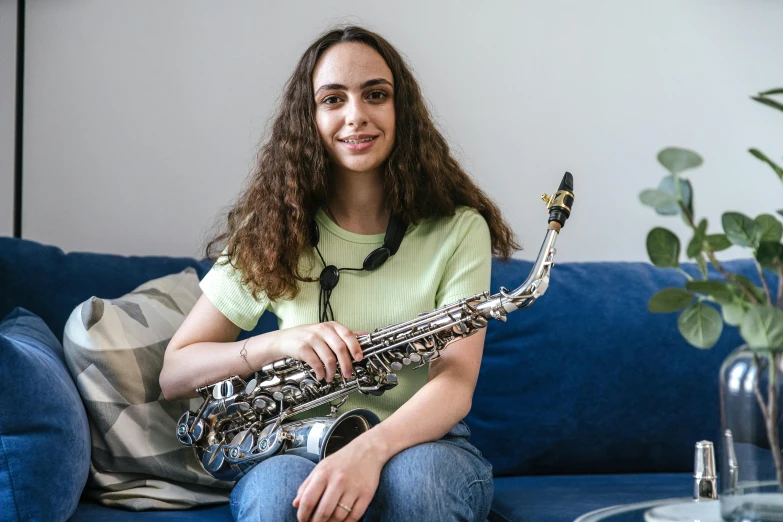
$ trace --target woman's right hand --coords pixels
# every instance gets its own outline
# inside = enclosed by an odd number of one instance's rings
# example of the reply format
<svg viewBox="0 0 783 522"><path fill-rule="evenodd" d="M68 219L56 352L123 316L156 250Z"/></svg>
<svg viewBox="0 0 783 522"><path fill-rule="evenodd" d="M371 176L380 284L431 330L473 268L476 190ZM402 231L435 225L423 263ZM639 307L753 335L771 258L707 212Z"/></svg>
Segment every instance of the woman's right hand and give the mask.
<svg viewBox="0 0 783 522"><path fill-rule="evenodd" d="M283 356L293 358L306 363L314 369L317 379L331 382L337 370L338 361L344 378L349 378L352 373L352 360L360 361L364 355L356 336L365 332L353 332L345 326L335 321L305 325L276 331L273 341L277 349Z"/></svg>

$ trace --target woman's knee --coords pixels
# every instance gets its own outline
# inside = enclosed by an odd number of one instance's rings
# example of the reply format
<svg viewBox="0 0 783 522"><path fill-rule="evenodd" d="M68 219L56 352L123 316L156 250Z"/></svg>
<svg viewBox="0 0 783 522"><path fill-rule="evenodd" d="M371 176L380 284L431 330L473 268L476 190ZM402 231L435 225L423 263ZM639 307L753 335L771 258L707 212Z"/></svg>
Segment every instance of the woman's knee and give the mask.
<svg viewBox="0 0 783 522"><path fill-rule="evenodd" d="M368 512L368 521L385 520L434 520L484 521L490 508L493 490L492 475L483 460L463 449L446 442L441 441L417 445L402 452L391 459L384 468L376 494Z"/></svg>
<svg viewBox="0 0 783 522"><path fill-rule="evenodd" d="M296 509L291 505L299 487L316 465L312 462L302 457L290 455L278 455L265 460L256 465L235 485L231 495L231 510L235 520L243 522L296 521Z"/></svg>

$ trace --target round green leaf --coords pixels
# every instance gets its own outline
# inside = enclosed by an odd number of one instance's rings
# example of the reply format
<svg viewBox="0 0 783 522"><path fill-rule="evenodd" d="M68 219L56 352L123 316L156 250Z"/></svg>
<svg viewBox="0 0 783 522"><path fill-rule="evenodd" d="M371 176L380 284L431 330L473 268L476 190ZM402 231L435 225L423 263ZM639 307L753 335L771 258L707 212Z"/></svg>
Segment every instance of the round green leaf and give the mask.
<svg viewBox="0 0 783 522"><path fill-rule="evenodd" d="M753 247L758 233L758 226L755 221L740 213L734 212L728 212L723 214L722 219L722 223L724 231L728 239L735 245L747 247Z"/></svg>
<svg viewBox="0 0 783 522"><path fill-rule="evenodd" d="M756 253L756 259L762 266L771 270L776 270L779 266L783 265L783 244L771 241L760 242L759 248Z"/></svg>
<svg viewBox="0 0 783 522"><path fill-rule="evenodd" d="M728 324L732 326L739 326L742 322L750 307L748 304L740 300L735 300L734 302L721 305L723 319Z"/></svg>
<svg viewBox="0 0 783 522"><path fill-rule="evenodd" d="M687 290L706 294L714 298L719 303L732 303L734 299L734 296L726 283L714 280L703 280L701 281L695 280L686 282L685 287Z"/></svg>
<svg viewBox="0 0 783 522"><path fill-rule="evenodd" d="M670 172L674 174L700 166L703 162L702 158L695 152L685 149L672 147L662 150L658 155L658 161Z"/></svg>
<svg viewBox="0 0 783 522"><path fill-rule="evenodd" d="M693 301L694 296L689 292L681 288L675 288L666 288L658 292L652 297L648 303L648 311L655 313L668 313L684 309Z"/></svg>
<svg viewBox="0 0 783 522"><path fill-rule="evenodd" d="M657 209L661 208L665 208L677 205L677 198L668 193L654 189L646 189L640 193L639 198L643 204Z"/></svg>
<svg viewBox="0 0 783 522"><path fill-rule="evenodd" d="M677 189L677 184L673 175L663 177L658 187L658 191L670 195L675 201L667 206L660 206L656 207L656 212L661 215L676 215L680 213L681 209L679 204L680 198L686 208L690 207L692 196L692 189L690 184L687 180L679 179L679 192Z"/></svg>
<svg viewBox="0 0 783 522"><path fill-rule="evenodd" d="M756 244L766 241L773 242L779 242L783 236L783 225L773 216L769 214L761 214L754 219L757 226L757 239Z"/></svg>
<svg viewBox="0 0 783 522"><path fill-rule="evenodd" d="M684 310L680 315L678 319L678 326L679 330L686 340L692 345L698 348L704 349L711 348L717 341L722 331L723 323L720 313L716 309L701 302L696 302Z"/></svg>
<svg viewBox="0 0 783 522"><path fill-rule="evenodd" d="M742 337L752 349L758 349L780 351L783 347L783 310L777 308L772 306L762 305L764 306L753 306L745 316L740 326L740 333Z"/></svg>
<svg viewBox="0 0 783 522"><path fill-rule="evenodd" d="M679 267L680 242L676 235L665 228L657 227L650 231L647 237L646 245L648 254L652 263L656 266L661 267Z"/></svg>
<svg viewBox="0 0 783 522"><path fill-rule="evenodd" d="M718 252L729 248L733 245L731 243L725 234L710 234L705 237L706 248L707 248L713 252Z"/></svg>

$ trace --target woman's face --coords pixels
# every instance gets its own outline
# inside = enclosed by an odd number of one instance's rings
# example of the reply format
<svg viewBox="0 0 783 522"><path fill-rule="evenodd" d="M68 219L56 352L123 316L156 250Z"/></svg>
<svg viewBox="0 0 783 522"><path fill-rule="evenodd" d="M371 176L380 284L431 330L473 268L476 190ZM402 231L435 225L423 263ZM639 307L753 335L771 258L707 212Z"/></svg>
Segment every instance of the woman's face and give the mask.
<svg viewBox="0 0 783 522"><path fill-rule="evenodd" d="M372 48L361 43L349 42L334 45L324 52L317 62L313 75L313 86L315 94L316 122L317 129L334 167L342 173L379 173L382 165L390 154L395 138L394 87L392 73L383 58Z"/></svg>

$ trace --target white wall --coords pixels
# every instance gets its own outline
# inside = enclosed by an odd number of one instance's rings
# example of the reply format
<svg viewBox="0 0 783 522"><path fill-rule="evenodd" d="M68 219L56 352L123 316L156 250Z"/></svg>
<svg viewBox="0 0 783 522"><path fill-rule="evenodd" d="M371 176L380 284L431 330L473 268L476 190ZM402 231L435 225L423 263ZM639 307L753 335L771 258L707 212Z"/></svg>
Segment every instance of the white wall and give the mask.
<svg viewBox="0 0 783 522"><path fill-rule="evenodd" d="M13 214L14 156L16 69L16 47L17 5L15 1L5 0L0 3L0 236L13 236Z"/></svg>
<svg viewBox="0 0 783 522"><path fill-rule="evenodd" d="M534 258L545 231L546 214L539 195L555 189L565 169L575 175L576 199L573 215L560 240L558 260L646 260L645 237L651 226L662 225L685 232L678 218L660 218L637 201L639 191L657 184L664 171L654 160L659 149L671 145L693 148L705 157L705 166L693 175L697 215L709 217L712 232L718 232L721 211L732 209L754 215L783 208L783 188L772 172L745 151L752 145L779 159L783 153L783 115L749 100L751 93L783 85L781 70L783 2L772 0L551 1L461 2L448 1L346 2L74 1L28 3L27 25L24 237L70 249L139 254L198 255L204 235L220 208L231 201L250 169L256 146L289 73L309 42L333 23L354 22L379 31L405 54L416 73L440 125L469 171L500 205L527 248L518 257Z"/></svg>

